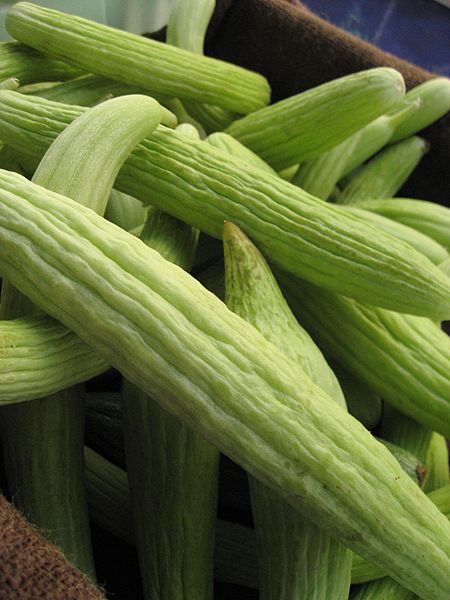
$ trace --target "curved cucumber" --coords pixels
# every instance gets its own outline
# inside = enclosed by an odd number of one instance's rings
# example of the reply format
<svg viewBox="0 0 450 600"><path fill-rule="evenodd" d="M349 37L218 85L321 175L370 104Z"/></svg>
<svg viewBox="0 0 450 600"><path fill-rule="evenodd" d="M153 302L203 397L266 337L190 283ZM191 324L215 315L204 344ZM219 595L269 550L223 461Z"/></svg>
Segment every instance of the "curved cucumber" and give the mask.
<svg viewBox="0 0 450 600"><path fill-rule="evenodd" d="M427 142L421 138L413 136L385 149L360 169L338 196L336 201L340 204L353 204L359 200L370 198L387 198L395 195L418 164L428 148Z"/></svg>
<svg viewBox="0 0 450 600"><path fill-rule="evenodd" d="M363 222L340 207L326 204L279 178L250 167L243 170L233 158L201 141L191 141L175 131L160 127L132 153L116 180L117 188L176 217L215 237L221 237L224 219L235 222L245 231L269 260L280 267L315 283L364 302L403 312L418 314L438 319L446 319L450 311L450 281L441 271L423 256L405 244ZM39 155L45 145L65 127L64 123L73 119L75 108L7 91L0 91L0 138L18 150Z"/></svg>
<svg viewBox="0 0 450 600"><path fill-rule="evenodd" d="M19 2L10 8L6 21L7 30L16 39L38 50L43 50L46 54L59 58L90 72L171 96L207 102L245 114L262 107L268 103L270 95L269 84L263 76L232 64L196 54L159 42L110 27L85 19L25 2Z"/></svg>
<svg viewBox="0 0 450 600"><path fill-rule="evenodd" d="M449 255L446 249L437 242L428 236L410 227L372 211L360 208L359 204L346 206L346 209L358 216L367 222L410 245L427 257L434 264L439 265L448 259Z"/></svg>
<svg viewBox="0 0 450 600"><path fill-rule="evenodd" d="M190 276L149 249L142 242L96 215L93 211L58 194L43 189L13 173L0 171L0 272L39 305L78 334L127 377L252 474L277 491L295 507L361 555L386 569L389 574L424 599L446 600L450 592L450 524L403 471L391 454L256 330L232 312Z"/></svg>
<svg viewBox="0 0 450 600"><path fill-rule="evenodd" d="M398 103L404 97L404 84L401 74L392 69L382 67L371 69L339 78L273 104L235 121L225 130L254 152L278 171L297 163L313 159L341 142Z"/></svg>
<svg viewBox="0 0 450 600"><path fill-rule="evenodd" d="M446 248L450 248L450 208L425 200L402 198L394 198L392 199L380 199L360 200L355 206L374 212L410 227L428 236Z"/></svg>
<svg viewBox="0 0 450 600"><path fill-rule="evenodd" d="M13 77L19 80L21 85L44 81L60 81L73 78L83 74L79 69L69 65L65 62L53 59L40 53L26 45L16 42L0 42L0 80L7 79Z"/></svg>
<svg viewBox="0 0 450 600"><path fill-rule="evenodd" d="M289 282L286 277L280 278L285 294L296 316L324 351L365 382L379 395L399 410L432 430L438 431L444 435L450 435L450 342L448 336L431 320L384 310L360 304L348 298L334 294L305 282Z"/></svg>

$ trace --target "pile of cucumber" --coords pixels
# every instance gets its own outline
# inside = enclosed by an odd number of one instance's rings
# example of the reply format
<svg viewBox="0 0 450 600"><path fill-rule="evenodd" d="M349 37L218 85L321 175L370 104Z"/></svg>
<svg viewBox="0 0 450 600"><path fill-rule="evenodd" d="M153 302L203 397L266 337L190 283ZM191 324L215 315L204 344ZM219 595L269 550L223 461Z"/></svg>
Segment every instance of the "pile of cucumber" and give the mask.
<svg viewBox="0 0 450 600"><path fill-rule="evenodd" d="M174 0L165 44L26 2L15 3L7 17L8 32L18 41L0 44L0 248L0 428L9 495L24 514L83 572L95 580L88 518L137 547L144 597L149 600L212 600L214 579L258 589L261 600L448 600L450 596L450 484L446 438L450 436L450 342L440 324L450 317L450 210L425 200L395 197L429 146L417 133L450 110L450 80L437 77L407 92L400 72L384 66L349 75L270 105L270 86L262 75L203 55L204 36L215 6L215 0ZM247 471L253 526L216 519L220 452ZM120 374L120 393L86 394L84 383L113 369ZM97 451L84 446L85 404L89 416L88 441Z"/></svg>

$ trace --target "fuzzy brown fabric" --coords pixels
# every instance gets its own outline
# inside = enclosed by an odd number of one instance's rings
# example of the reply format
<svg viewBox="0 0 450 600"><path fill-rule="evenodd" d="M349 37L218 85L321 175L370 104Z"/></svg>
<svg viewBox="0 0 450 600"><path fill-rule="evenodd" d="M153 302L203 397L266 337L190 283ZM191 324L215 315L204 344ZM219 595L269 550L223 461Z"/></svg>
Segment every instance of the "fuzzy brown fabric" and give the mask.
<svg viewBox="0 0 450 600"><path fill-rule="evenodd" d="M272 87L274 101L281 99L340 76L377 66L391 66L403 73L408 89L430 78L432 74L410 63L378 49L372 45L338 28L295 3L284 0L218 0L216 10L208 32L206 47L206 54L238 64L261 73L267 77ZM431 143L431 151L424 159L403 190L401 194L447 203L450 195L450 114L420 134Z"/></svg>
<svg viewBox="0 0 450 600"><path fill-rule="evenodd" d="M59 550L43 539L12 506L0 494L0 600L105 600L105 596L70 564Z"/></svg>

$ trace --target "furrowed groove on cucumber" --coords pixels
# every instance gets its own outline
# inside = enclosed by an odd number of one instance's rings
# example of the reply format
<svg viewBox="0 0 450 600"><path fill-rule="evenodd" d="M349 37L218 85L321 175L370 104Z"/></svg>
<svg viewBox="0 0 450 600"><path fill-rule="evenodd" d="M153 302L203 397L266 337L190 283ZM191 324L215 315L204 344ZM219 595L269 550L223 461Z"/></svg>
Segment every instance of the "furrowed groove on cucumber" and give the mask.
<svg viewBox="0 0 450 600"><path fill-rule="evenodd" d="M276 265L313 282L364 302L395 310L441 319L447 318L450 311L450 281L441 271L423 256L405 244L350 215L341 207L326 204L279 178L249 167L243 171L239 162L202 141L192 142L176 132L160 127L139 146L125 164L116 181L117 188L159 208L215 237L220 237L224 219L236 222L257 245L266 257ZM0 138L18 150L39 155L43 149L64 127L64 120L70 121L76 109L41 99L22 96L14 92L4 91L0 93Z"/></svg>
<svg viewBox="0 0 450 600"><path fill-rule="evenodd" d="M34 185L16 174L0 171L0 272L45 310L68 325L116 368L250 472L285 497L287 501L358 553L382 567L400 583L424 599L446 600L450 592L450 524L402 470L390 453L367 432L250 325L226 309L223 304L186 273L171 264L130 235L73 201ZM180 354L179 339L183 339L183 350Z"/></svg>
<svg viewBox="0 0 450 600"><path fill-rule="evenodd" d="M263 76L229 63L198 55L163 43L109 27L83 18L48 9L26 2L19 2L10 8L6 21L7 30L15 39L55 57L66 61L90 72L179 98L186 98L214 104L245 114L262 107L269 102L270 90L267 80Z"/></svg>

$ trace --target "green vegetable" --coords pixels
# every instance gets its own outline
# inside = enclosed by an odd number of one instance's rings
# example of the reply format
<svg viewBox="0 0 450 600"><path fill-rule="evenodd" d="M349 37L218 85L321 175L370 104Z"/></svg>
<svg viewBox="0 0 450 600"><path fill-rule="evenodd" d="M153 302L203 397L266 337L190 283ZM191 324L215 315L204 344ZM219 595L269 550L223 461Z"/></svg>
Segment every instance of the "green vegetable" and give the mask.
<svg viewBox="0 0 450 600"><path fill-rule="evenodd" d="M450 79L443 77L436 77L425 82L413 88L406 93L405 99L412 101L420 100L419 110L403 122L398 124L390 141L395 142L410 136L423 129L447 113L450 109Z"/></svg>
<svg viewBox="0 0 450 600"><path fill-rule="evenodd" d="M105 213L105 218L122 228L128 231L133 229L138 226L144 224L148 210L148 208L143 206L142 202L128 195L113 189L108 200Z"/></svg>
<svg viewBox="0 0 450 600"><path fill-rule="evenodd" d="M424 486L425 491L433 491L449 484L449 456L446 439L441 435L433 432L428 449L426 460L427 469L427 473L425 477Z"/></svg>
<svg viewBox="0 0 450 600"><path fill-rule="evenodd" d="M0 42L0 81L8 78L13 77L19 80L21 85L43 81L59 81L74 78L81 74L80 70L71 66L64 62L50 58L34 50L26 45L15 42Z"/></svg>
<svg viewBox="0 0 450 600"><path fill-rule="evenodd" d="M364 382L383 398L399 410L428 428L448 436L450 432L450 382L448 375L450 368L450 339L437 325L428 319L384 310L360 304L353 300L332 293L305 282L290 281L279 274L279 279L283 284L282 289L294 313L323 350ZM421 459L419 452L413 452ZM389 440L400 445L397 440Z"/></svg>
<svg viewBox="0 0 450 600"><path fill-rule="evenodd" d="M130 521L131 509L126 472L110 463L100 455L87 448L85 448L86 480L89 507L93 520L108 531L130 543L134 543L134 534ZM215 576L217 580L246 586L252 588L258 588L256 542L253 530L240 524L217 520L216 525ZM352 566L352 584L361 583L384 577L383 571L354 554ZM445 516L450 520L450 484L431 493L427 495Z"/></svg>
<svg viewBox="0 0 450 600"><path fill-rule="evenodd" d="M275 174L277 173L265 162L250 150L243 145L228 134L224 132L215 132L208 136L205 141L212 146L230 155L235 157L249 165L263 170L268 173Z"/></svg>
<svg viewBox="0 0 450 600"><path fill-rule="evenodd" d="M224 305L184 271L169 263L138 240L96 215L93 211L58 194L43 189L13 173L0 170L0 273L95 348L113 366L252 474L277 491L296 508L366 558L385 568L388 573L421 597L446 600L450 591L450 524L402 470L390 453L248 323L226 309Z"/></svg>
<svg viewBox="0 0 450 600"><path fill-rule="evenodd" d="M50 317L38 316L26 316L8 321L0 320L0 403L5 404L35 399L87 380L107 370L109 366L103 359L72 332Z"/></svg>
<svg viewBox="0 0 450 600"><path fill-rule="evenodd" d="M253 477L249 477L250 493L258 547L259 573L259 587L261 599L318 598L348 599L352 556L348 550L332 538L329 534L298 514L283 498ZM225 263L225 285L227 306L237 314L256 327L264 336L304 370L310 377L342 407L346 409L345 400L337 380L320 351L309 336L298 324L286 303L268 266L261 254L240 229L231 223L225 222L223 234Z"/></svg>
<svg viewBox="0 0 450 600"><path fill-rule="evenodd" d="M396 198L394 199L374 199L358 201L357 206L366 210L372 211L408 226L427 235L446 248L450 248L450 209L435 203L416 199Z"/></svg>
<svg viewBox="0 0 450 600"><path fill-rule="evenodd" d="M395 195L415 168L428 148L427 142L415 135L385 149L360 170L350 181L338 196L338 204L353 204L359 200L370 198L387 198Z"/></svg>
<svg viewBox="0 0 450 600"><path fill-rule="evenodd" d="M445 248L437 242L428 236L408 226L371 211L360 208L359 204L346 206L346 209L367 222L410 245L423 254L434 264L439 265L450 257Z"/></svg>
<svg viewBox="0 0 450 600"><path fill-rule="evenodd" d="M236 160L200 141L192 142L176 132L161 127L132 154L116 180L116 188L159 208L213 236L220 237L223 221L230 220L238 224L274 264L316 283L360 300L395 310L415 313L438 319L447 318L450 308L449 279L424 257L406 245L364 223L341 208L323 203L277 177L249 167L244 170L236 164ZM77 113L75 108L7 91L0 91L0 138L19 151L37 156Z"/></svg>
<svg viewBox="0 0 450 600"><path fill-rule="evenodd" d="M189 98L203 102L209 102L244 114L262 107L269 102L270 89L266 79L260 75L231 64L207 57L197 55L178 48L78 17L25 2L18 2L10 8L6 21L7 30L14 38L36 49L93 73L153 91L181 98Z"/></svg>
<svg viewBox="0 0 450 600"><path fill-rule="evenodd" d="M144 592L148 598L191 600L213 598L213 553L219 455L218 451L174 416L161 408L156 402L137 386L125 379L122 385L125 442L127 463L135 522L139 524L136 533ZM188 271L192 263L198 238L198 231L159 211L152 211L140 236L149 247L158 251L163 257ZM198 135L195 129L190 135ZM170 530L170 540L166 535Z"/></svg>
<svg viewBox="0 0 450 600"><path fill-rule="evenodd" d="M2 436L5 446L5 462L10 492L16 503L32 522L63 550L67 557L83 571L93 577L94 569L90 544L87 510L82 482L83 414L83 388L75 387L36 401L4 407L1 414ZM141 96L129 96L103 104L85 113L61 134L48 150L34 175L33 182L51 189L63 191L81 203L88 203L102 215L116 175L125 158L140 139L152 131L164 116L164 109L154 100ZM18 296L10 291L7 299L2 296L2 317L17 317ZM127 124L123 127L124 118Z"/></svg>
<svg viewBox="0 0 450 600"><path fill-rule="evenodd" d="M293 180L294 183L309 193L325 200L329 198L339 180L345 175L364 162L383 147L390 139L398 123L408 118L411 113L415 113L418 108L418 102L412 103L402 102L399 108L395 108L392 116L383 115L374 120L342 142L316 158L301 165Z"/></svg>
<svg viewBox="0 0 450 600"><path fill-rule="evenodd" d="M204 55L204 42L208 25L213 14L216 4L215 0L175 0L172 5L166 32L166 42L173 45L200 55ZM205 127L208 133L226 128L238 116L233 113L216 106L194 102L187 100L184 103L190 114Z"/></svg>
<svg viewBox="0 0 450 600"><path fill-rule="evenodd" d="M404 94L404 82L399 72L388 68L376 68L339 78L283 100L233 122L225 131L257 154L277 171L306 160L311 160L338 144L400 101Z"/></svg>

